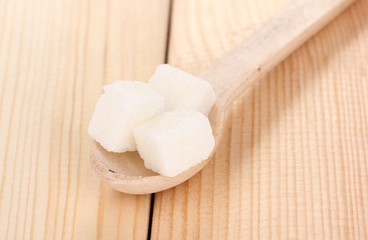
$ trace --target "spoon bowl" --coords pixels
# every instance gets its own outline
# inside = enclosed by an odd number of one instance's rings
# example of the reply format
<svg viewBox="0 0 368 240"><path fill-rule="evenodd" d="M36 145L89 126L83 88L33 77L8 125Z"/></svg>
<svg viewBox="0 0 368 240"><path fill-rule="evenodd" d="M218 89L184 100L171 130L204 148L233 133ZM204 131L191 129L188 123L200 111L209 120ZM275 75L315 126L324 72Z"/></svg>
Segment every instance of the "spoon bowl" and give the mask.
<svg viewBox="0 0 368 240"><path fill-rule="evenodd" d="M108 152L98 143L95 140L92 145L91 156L92 167L100 178L107 183L114 189L118 191L133 194L144 194L162 191L177 185L187 180L203 168L212 157L221 139L224 122L224 116L223 112L217 110L216 106L214 106L211 111L209 117L215 140L215 146L209 158L192 167L178 175L174 177L166 177L145 168L143 160L139 155L137 151L133 152L117 153Z"/></svg>
<svg viewBox="0 0 368 240"><path fill-rule="evenodd" d="M231 103L258 79L279 63L347 7L355 0L296 0L273 18L267 22L217 62L210 68L200 75L201 78L210 82L216 93L217 100L210 113L209 118L215 139L215 146L209 158L174 177L166 177L144 168L144 163L137 152L118 153L111 153L103 149L97 142L92 143L91 158L92 166L99 177L113 188L122 192L134 194L146 194L161 191L177 185L187 180L203 168L213 156L220 142L225 119L225 111Z"/></svg>

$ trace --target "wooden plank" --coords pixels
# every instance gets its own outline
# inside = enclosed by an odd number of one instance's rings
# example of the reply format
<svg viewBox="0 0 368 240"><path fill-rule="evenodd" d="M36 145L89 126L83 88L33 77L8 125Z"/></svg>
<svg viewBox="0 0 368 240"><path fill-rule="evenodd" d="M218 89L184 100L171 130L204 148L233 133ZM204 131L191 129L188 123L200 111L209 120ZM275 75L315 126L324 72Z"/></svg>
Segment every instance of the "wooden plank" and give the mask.
<svg viewBox="0 0 368 240"><path fill-rule="evenodd" d="M140 196L125 195L112 190L100 182L90 168L89 153L91 140L87 133L88 123L98 97L102 91L102 85L115 80L126 79L146 80L153 72L156 65L164 61L166 46L169 1L156 0L126 1L117 0L101 1L44 1L40 0L26 1L1 1L0 6L0 187L0 239L146 239L148 230L150 205L150 195Z"/></svg>
<svg viewBox="0 0 368 240"><path fill-rule="evenodd" d="M254 239L366 239L368 228L368 168L368 121L367 61L368 57L368 4L368 0L359 0L355 4L293 54L257 84L246 92L233 106L228 115L229 124L220 147L214 160L192 179L175 188L156 194L152 227L152 239ZM229 49L289 2L285 0L215 1L175 0L173 7L173 15L169 51L169 63L197 75Z"/></svg>

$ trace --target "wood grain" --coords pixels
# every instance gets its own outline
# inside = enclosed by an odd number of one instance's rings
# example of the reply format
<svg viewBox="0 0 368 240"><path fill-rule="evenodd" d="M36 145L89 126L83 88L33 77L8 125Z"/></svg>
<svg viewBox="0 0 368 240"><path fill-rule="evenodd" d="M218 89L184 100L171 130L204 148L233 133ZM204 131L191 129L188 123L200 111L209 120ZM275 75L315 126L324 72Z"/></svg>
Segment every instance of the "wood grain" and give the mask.
<svg viewBox="0 0 368 240"><path fill-rule="evenodd" d="M368 0L358 0L356 4L281 64L257 85L245 92L228 113L228 123L222 143L214 161L192 179L175 188L155 195L152 234L153 239L227 239L288 239L368 239L368 233L368 82ZM145 239L148 232L150 196L125 195L116 192L100 182L90 168L89 159L90 139L86 133L88 122L98 96L104 83L124 78L146 80L157 64L164 62L167 36L169 1L156 0L122 1L86 1L7 0L0 3L0 239ZM198 74L277 12L292 0L240 0L218 1L175 0L173 5L168 62L194 74Z"/></svg>
<svg viewBox="0 0 368 240"><path fill-rule="evenodd" d="M117 0L99 1L80 0L52 1L38 0L26 1L0 1L0 175L0 239L146 239L148 230L150 205L150 195L138 196L121 194L102 184L90 168L89 153L91 140L87 133L87 126L98 97L102 91L102 84L121 79L147 80L153 72L156 65L163 62L165 57L169 8L169 1L156 0L124 1Z"/></svg>
<svg viewBox="0 0 368 240"><path fill-rule="evenodd" d="M228 115L229 123L222 142L214 160L207 165L204 170L188 181L177 187L155 195L152 229L153 239L303 239L367 239L368 229L368 162L368 121L368 82L368 46L368 0L360 0L287 59L255 86L247 91L233 106ZM169 63L197 75L229 49L291 1L252 0L248 1L214 1L174 0L169 50Z"/></svg>

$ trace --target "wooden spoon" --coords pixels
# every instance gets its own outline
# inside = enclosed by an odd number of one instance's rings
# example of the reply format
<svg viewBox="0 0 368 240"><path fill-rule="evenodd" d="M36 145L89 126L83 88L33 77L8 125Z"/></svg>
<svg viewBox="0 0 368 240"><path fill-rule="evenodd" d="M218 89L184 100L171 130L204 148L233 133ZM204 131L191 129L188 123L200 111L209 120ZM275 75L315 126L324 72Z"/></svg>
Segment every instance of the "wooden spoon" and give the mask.
<svg viewBox="0 0 368 240"><path fill-rule="evenodd" d="M186 171L174 177L165 177L145 168L143 161L137 152L129 152L120 154L107 152L95 141L92 147L91 154L92 166L99 177L113 188L119 191L132 194L146 194L161 191L177 185L187 180L203 168L212 157L220 141L224 124L224 117L226 110L232 102L254 82L280 62L353 2L355 0L295 0L286 8L243 41L210 68L199 76L211 83L217 95L217 101L211 111L209 117L212 126L215 139L215 147L210 157Z"/></svg>

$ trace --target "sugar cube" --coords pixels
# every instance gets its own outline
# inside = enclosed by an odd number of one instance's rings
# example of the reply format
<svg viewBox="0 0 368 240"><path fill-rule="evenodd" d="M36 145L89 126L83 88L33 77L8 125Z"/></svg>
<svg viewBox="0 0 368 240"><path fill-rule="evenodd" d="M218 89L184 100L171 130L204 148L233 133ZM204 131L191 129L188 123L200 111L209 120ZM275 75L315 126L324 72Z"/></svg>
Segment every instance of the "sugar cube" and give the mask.
<svg viewBox="0 0 368 240"><path fill-rule="evenodd" d="M107 150L114 152L136 151L136 144L133 135L133 128L147 120L152 118L164 111L165 105L163 97L156 91L146 83L144 83L137 81L118 81L104 87L104 94L99 98L88 129L89 134Z"/></svg>
<svg viewBox="0 0 368 240"><path fill-rule="evenodd" d="M206 159L209 157L214 147L214 139L210 123L207 117L203 114L199 112L191 110L174 110L176 111L166 112L138 126L134 130L134 135L137 145L138 152L144 160L145 167L165 176L173 177Z"/></svg>
<svg viewBox="0 0 368 240"><path fill-rule="evenodd" d="M216 99L216 95L209 82L205 81L198 77L196 77L179 69L173 67L167 64L162 64L157 67L154 75L150 78L149 83L154 88L163 95L166 102L166 106L167 110L185 109L190 110L195 110L201 112L207 116Z"/></svg>

